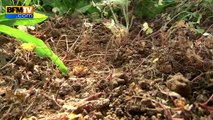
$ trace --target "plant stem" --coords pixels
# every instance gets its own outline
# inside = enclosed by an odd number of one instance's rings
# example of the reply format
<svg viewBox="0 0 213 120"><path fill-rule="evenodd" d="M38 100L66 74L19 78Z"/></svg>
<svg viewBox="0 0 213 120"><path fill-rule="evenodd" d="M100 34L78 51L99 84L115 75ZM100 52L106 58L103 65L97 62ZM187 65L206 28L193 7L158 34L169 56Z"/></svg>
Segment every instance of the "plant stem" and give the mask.
<svg viewBox="0 0 213 120"><path fill-rule="evenodd" d="M117 18L110 4L109 7L112 13L115 23L118 24L119 23Z"/></svg>

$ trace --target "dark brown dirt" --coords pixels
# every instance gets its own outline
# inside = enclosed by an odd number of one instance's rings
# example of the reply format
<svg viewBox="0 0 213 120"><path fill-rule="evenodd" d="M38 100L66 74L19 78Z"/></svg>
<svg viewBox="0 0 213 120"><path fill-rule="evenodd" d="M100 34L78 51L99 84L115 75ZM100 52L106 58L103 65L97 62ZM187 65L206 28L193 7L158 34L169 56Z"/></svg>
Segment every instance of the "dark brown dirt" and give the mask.
<svg viewBox="0 0 213 120"><path fill-rule="evenodd" d="M82 17L58 17L52 18L37 26L35 31L28 32L45 41L57 55L59 55L70 70L69 76L62 76L58 70L49 59L36 57L34 53L19 50L20 43L9 37L0 35L0 116L2 120L17 120L15 119L34 120L38 119L45 120L67 120L67 114L75 113L75 115L80 114L87 120L103 119L108 120L161 120L165 119L174 120L178 118L181 120L211 120L213 116L212 109L212 101L208 101L208 104L204 104L211 96L213 92L213 74L212 70L213 64L212 52L213 46L213 39L200 36L190 29L183 27L172 27L164 31L158 30L159 26L163 26L157 20L152 22L154 33L150 35L145 35L145 33L139 33L140 29L136 23L130 31L128 38L119 45L115 44L112 32L103 25L95 22L91 28L84 25L89 23L89 19Z"/></svg>

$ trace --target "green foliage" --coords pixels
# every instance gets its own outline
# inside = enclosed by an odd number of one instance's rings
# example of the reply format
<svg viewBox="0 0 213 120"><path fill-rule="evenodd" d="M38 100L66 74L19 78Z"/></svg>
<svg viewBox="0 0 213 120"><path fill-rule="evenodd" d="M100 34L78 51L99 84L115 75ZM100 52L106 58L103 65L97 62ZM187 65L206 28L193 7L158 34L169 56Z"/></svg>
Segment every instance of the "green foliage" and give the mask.
<svg viewBox="0 0 213 120"><path fill-rule="evenodd" d="M165 11L166 9L167 8L176 4L175 0L137 0L139 1L135 2L136 6L135 11L135 15L139 17L144 17L149 18L154 17L159 14Z"/></svg>
<svg viewBox="0 0 213 120"><path fill-rule="evenodd" d="M93 5L99 10L99 14L103 14L104 17L110 16L111 15L115 23L116 24L120 24L118 19L119 17L123 17L125 20L126 25L125 25L128 30L130 25L129 14L129 10L128 10L130 2L129 0L109 0L111 1L107 1L97 2L98 3L93 2ZM121 10L121 14L119 14L120 12Z"/></svg>
<svg viewBox="0 0 213 120"><path fill-rule="evenodd" d="M96 14L106 16L110 16L111 14L115 20L115 14L119 16L120 17L120 13L124 14L121 17L124 17L126 22L126 26L129 26L129 7L134 8L133 10L134 14L135 15L139 17L149 17L147 18L153 17L163 12L168 7L176 4L175 0L19 0L15 2L13 1L15 0L2 0L2 6L11 5L32 5L38 10L45 12L51 13L53 12L61 15L67 13L73 14L74 13L80 13L92 15L92 14ZM110 3L111 4L106 4L106 3ZM131 5L130 7L130 3L131 1ZM108 8L111 7L110 9Z"/></svg>
<svg viewBox="0 0 213 120"><path fill-rule="evenodd" d="M92 7L91 0L85 0L87 1L83 0L47 0L43 1L42 7L47 8L49 5L52 8L54 8L58 9L59 14L70 13L80 12L81 13L89 12L91 13L96 11L98 10L96 10Z"/></svg>
<svg viewBox="0 0 213 120"><path fill-rule="evenodd" d="M23 4L24 2L24 5L29 6L31 2L31 0L24 0Z"/></svg>
<svg viewBox="0 0 213 120"><path fill-rule="evenodd" d="M0 0L0 13L5 11L5 6L9 5L13 5L12 1L10 0Z"/></svg>
<svg viewBox="0 0 213 120"><path fill-rule="evenodd" d="M175 8L175 12L171 13L172 16L174 16L178 15L177 20L183 20L197 23L198 25L201 21L201 20L204 16L207 17L212 16L213 14L213 0L196 0L198 1L188 0L190 1L180 2L177 8L176 10Z"/></svg>
<svg viewBox="0 0 213 120"><path fill-rule="evenodd" d="M4 7L8 5L16 5L11 1L13 0L1 0L0 3L0 5Z"/></svg>
<svg viewBox="0 0 213 120"><path fill-rule="evenodd" d="M47 47L43 41L35 37L34 36L24 32L18 29L16 29L9 26L18 25L34 25L43 21L48 18L47 17L47 16L37 13L34 14L35 18L31 19L8 19L4 18L5 14L0 14L0 32L16 38L19 40L20 40L25 43L31 43L35 45L36 46L35 51L36 54L41 57L49 57L56 65L62 73L66 75L68 73L68 69L67 68L59 58L57 55L55 55L51 49Z"/></svg>
<svg viewBox="0 0 213 120"><path fill-rule="evenodd" d="M180 1L179 4L177 4L176 8L174 8L173 12L171 12L169 13L172 18L173 22L182 20L188 23L189 23L191 28L194 29L197 34L203 34L205 30L201 28L200 28L199 24L207 18L212 18L213 12L213 0L199 0L193 1L195 0L191 0L187 1Z"/></svg>

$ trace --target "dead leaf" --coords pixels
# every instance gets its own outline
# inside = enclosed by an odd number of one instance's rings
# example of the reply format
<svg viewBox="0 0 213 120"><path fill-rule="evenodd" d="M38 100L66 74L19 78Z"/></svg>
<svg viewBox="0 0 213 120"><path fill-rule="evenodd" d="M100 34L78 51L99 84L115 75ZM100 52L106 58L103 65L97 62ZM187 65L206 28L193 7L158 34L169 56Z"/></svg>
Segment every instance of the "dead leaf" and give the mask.
<svg viewBox="0 0 213 120"><path fill-rule="evenodd" d="M14 94L18 99L19 100L24 101L25 98L29 96L30 96L29 91L25 89L16 89L14 93Z"/></svg>
<svg viewBox="0 0 213 120"><path fill-rule="evenodd" d="M66 114L61 114L59 118L59 120L69 120Z"/></svg>
<svg viewBox="0 0 213 120"><path fill-rule="evenodd" d="M113 33L114 38L113 42L114 40L115 44L119 46L120 44L121 46L121 44L126 36L127 36L128 32L127 28L121 24L117 23L115 23L115 22L112 18L111 21L107 20L106 19L103 23L107 28L111 30L112 34Z"/></svg>
<svg viewBox="0 0 213 120"><path fill-rule="evenodd" d="M183 20L181 20L177 22L176 23L175 27L180 28L188 28L188 24Z"/></svg>
<svg viewBox="0 0 213 120"><path fill-rule="evenodd" d="M74 66L72 71L75 76L79 77L83 77L88 74L88 68L82 65L77 65L75 66Z"/></svg>
<svg viewBox="0 0 213 120"><path fill-rule="evenodd" d="M173 97L181 98L181 94L180 96L178 93L167 90L163 90L159 87L160 92L166 95Z"/></svg>
<svg viewBox="0 0 213 120"><path fill-rule="evenodd" d="M78 109L78 107L76 107L74 102L70 102L72 103L67 103L62 106L63 108L71 111L74 111Z"/></svg>
<svg viewBox="0 0 213 120"><path fill-rule="evenodd" d="M10 100L14 100L15 98L15 96L12 90L6 89L6 99L10 101Z"/></svg>
<svg viewBox="0 0 213 120"><path fill-rule="evenodd" d="M67 114L69 115L67 116L69 120L84 120L83 116L81 115L83 114L79 114L69 113L71 114Z"/></svg>
<svg viewBox="0 0 213 120"><path fill-rule="evenodd" d="M155 62L159 61L159 58L155 58L152 62L153 63L157 63Z"/></svg>

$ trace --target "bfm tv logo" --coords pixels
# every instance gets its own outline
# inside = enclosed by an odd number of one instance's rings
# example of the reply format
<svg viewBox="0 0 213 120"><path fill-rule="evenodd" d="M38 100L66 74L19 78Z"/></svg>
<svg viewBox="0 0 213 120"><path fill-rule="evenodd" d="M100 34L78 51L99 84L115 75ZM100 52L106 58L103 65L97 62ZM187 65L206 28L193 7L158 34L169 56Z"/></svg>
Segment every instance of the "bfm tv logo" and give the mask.
<svg viewBox="0 0 213 120"><path fill-rule="evenodd" d="M33 6L6 6L6 18L33 18L33 14L34 10Z"/></svg>

